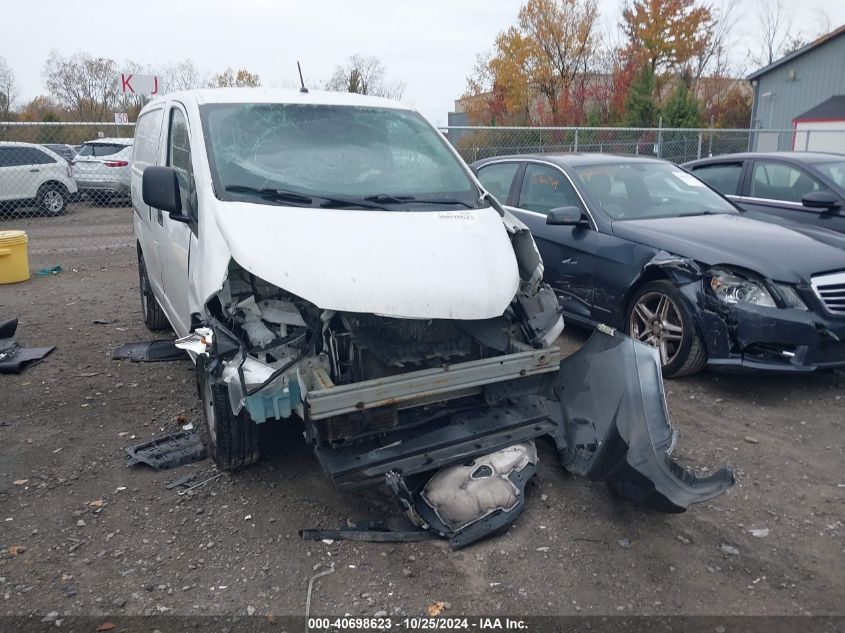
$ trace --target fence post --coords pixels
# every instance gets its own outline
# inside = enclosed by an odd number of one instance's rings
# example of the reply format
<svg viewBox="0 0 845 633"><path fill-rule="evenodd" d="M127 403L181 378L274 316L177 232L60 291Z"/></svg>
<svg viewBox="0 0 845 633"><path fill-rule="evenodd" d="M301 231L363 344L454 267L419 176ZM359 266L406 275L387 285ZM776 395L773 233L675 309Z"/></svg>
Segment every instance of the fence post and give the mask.
<svg viewBox="0 0 845 633"><path fill-rule="evenodd" d="M574 131L574 152L578 152L579 150L579 129L577 126Z"/></svg>
<svg viewBox="0 0 845 633"><path fill-rule="evenodd" d="M659 117L658 126L657 151L657 158L661 158L662 152L662 144L663 130L662 126L663 122L663 117L661 116Z"/></svg>
<svg viewBox="0 0 845 633"><path fill-rule="evenodd" d="M698 159L700 159L702 155L702 151L703 133L700 129L698 135L697 160Z"/></svg>
<svg viewBox="0 0 845 633"><path fill-rule="evenodd" d="M542 129L538 129L538 153L543 153L542 134Z"/></svg>

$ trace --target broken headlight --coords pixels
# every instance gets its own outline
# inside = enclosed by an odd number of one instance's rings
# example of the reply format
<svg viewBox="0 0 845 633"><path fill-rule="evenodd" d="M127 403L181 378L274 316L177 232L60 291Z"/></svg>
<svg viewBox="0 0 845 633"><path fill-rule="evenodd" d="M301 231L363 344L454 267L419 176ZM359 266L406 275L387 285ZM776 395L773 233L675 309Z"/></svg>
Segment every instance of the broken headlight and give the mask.
<svg viewBox="0 0 845 633"><path fill-rule="evenodd" d="M722 269L712 269L707 277L707 281L710 289L719 300L727 304L733 305L743 303L768 307L777 307L772 296L762 282L742 276L735 272Z"/></svg>

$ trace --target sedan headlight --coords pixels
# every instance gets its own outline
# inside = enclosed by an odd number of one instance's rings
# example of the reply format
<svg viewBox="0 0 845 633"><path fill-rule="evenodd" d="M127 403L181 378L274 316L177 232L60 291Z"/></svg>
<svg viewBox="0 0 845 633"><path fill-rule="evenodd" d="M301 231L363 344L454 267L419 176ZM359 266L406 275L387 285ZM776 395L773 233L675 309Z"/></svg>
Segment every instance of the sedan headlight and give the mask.
<svg viewBox="0 0 845 633"><path fill-rule="evenodd" d="M757 281L723 269L712 269L709 275L709 286L715 296L724 303L731 304L745 303L768 307L777 307L773 297L763 284Z"/></svg>

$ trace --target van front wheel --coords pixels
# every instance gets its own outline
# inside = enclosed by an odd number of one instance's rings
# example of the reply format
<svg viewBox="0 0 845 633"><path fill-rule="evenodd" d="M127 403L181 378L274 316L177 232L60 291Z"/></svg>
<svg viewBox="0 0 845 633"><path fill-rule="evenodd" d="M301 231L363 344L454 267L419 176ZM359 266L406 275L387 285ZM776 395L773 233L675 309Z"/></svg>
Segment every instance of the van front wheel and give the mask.
<svg viewBox="0 0 845 633"><path fill-rule="evenodd" d="M200 433L204 444L219 469L230 471L246 467L257 462L260 456L258 448L258 427L243 407L237 415L232 412L227 387L223 382L214 382L212 377L206 372L203 357L198 357L196 366L198 386L202 401L205 420Z"/></svg>

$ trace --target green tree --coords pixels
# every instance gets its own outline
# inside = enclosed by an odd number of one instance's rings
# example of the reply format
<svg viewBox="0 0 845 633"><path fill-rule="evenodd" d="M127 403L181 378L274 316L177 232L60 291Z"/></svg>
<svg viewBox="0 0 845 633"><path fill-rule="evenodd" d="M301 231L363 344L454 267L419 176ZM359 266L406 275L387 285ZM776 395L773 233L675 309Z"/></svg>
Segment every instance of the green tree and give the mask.
<svg viewBox="0 0 845 633"><path fill-rule="evenodd" d="M663 109L663 120L664 126L672 128L696 128L702 126L702 116L700 106L697 100L690 90L686 79L680 79Z"/></svg>
<svg viewBox="0 0 845 633"><path fill-rule="evenodd" d="M654 127L657 123L659 110L654 98L655 80L653 71L650 65L646 64L641 69L632 83L625 102L624 111L624 125L631 127Z"/></svg>

